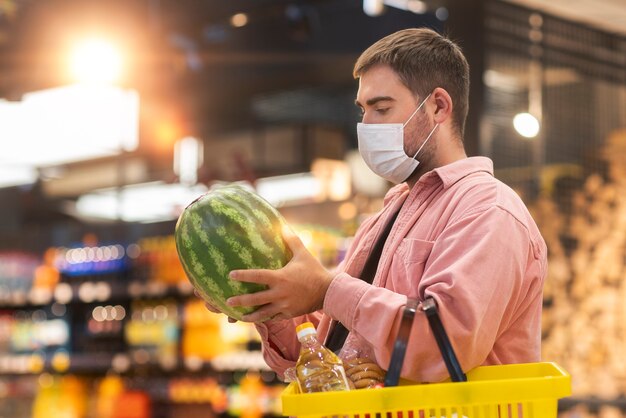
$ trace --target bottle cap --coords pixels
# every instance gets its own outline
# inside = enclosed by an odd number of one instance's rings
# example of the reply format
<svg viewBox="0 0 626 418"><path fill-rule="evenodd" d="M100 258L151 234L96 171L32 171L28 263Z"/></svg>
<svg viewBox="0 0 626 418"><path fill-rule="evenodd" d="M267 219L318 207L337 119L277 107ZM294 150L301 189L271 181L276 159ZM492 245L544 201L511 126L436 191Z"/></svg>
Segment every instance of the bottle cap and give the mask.
<svg viewBox="0 0 626 418"><path fill-rule="evenodd" d="M296 327L297 336L299 340L309 335L316 334L316 330L314 326L311 322L306 322Z"/></svg>

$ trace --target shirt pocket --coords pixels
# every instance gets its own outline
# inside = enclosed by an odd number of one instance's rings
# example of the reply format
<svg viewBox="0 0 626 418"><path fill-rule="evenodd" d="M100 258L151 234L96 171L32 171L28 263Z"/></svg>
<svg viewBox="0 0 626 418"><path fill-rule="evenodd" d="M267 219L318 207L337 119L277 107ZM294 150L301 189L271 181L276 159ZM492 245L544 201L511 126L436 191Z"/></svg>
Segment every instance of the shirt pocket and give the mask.
<svg viewBox="0 0 626 418"><path fill-rule="evenodd" d="M434 243L433 241L428 241L417 239L405 238L399 246L392 263L391 277L392 289L396 292L404 294L415 298L418 285L421 280L424 271L425 265L431 253Z"/></svg>

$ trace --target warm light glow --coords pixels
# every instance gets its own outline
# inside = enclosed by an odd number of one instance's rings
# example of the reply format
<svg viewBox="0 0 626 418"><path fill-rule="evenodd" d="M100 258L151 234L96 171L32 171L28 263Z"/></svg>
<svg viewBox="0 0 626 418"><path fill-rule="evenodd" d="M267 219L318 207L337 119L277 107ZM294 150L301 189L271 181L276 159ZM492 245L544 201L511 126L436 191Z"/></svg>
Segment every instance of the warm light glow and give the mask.
<svg viewBox="0 0 626 418"><path fill-rule="evenodd" d="M528 113L519 113L514 117L513 122L514 127L517 132L521 135L527 138L532 138L536 137L540 129L540 125L538 120L532 115Z"/></svg>
<svg viewBox="0 0 626 418"><path fill-rule="evenodd" d="M232 16L230 21L232 26L237 27L241 27L245 26L248 22L248 16L244 13L238 13Z"/></svg>
<svg viewBox="0 0 626 418"><path fill-rule="evenodd" d="M348 199L351 193L351 185L350 170L347 164L343 161L319 158L313 161L311 168L314 177L318 179L320 184L320 192L316 197L320 200L331 200L338 201Z"/></svg>
<svg viewBox="0 0 626 418"><path fill-rule="evenodd" d="M172 118L166 118L156 122L154 129L154 139L158 147L163 150L170 150L171 148L181 136L183 131L181 125Z"/></svg>
<svg viewBox="0 0 626 418"><path fill-rule="evenodd" d="M308 230L299 230L297 231L296 232L297 236L299 237L303 244L307 249L311 250L314 244L314 240L312 232Z"/></svg>
<svg viewBox="0 0 626 418"><path fill-rule="evenodd" d="M72 51L70 65L72 75L78 82L95 83L113 83L119 80L122 70L122 56L118 49L112 44L104 39L93 38L84 41L77 45Z"/></svg>
<svg viewBox="0 0 626 418"><path fill-rule="evenodd" d="M341 220L345 220L344 221L352 219L356 217L357 213L357 208L355 204L351 202L344 202L339 206L338 210L338 214Z"/></svg>

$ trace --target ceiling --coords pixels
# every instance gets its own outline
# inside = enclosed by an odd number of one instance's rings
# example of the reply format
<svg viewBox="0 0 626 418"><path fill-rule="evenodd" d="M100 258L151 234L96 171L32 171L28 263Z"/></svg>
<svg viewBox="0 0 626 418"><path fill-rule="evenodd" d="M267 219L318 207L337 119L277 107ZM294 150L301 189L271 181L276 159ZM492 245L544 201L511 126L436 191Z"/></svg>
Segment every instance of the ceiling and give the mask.
<svg viewBox="0 0 626 418"><path fill-rule="evenodd" d="M324 110L336 101L336 90L342 98L351 96L356 87L351 75L352 65L360 52L380 37L404 27L443 25L432 14L420 15L390 7L382 16L372 17L363 13L363 2L359 0L140 0L0 0L0 97L18 101L26 92L59 85L59 51L71 37L95 28L115 33L122 44L132 50L136 71L128 85L139 86L145 120L175 120L191 134L207 137L213 133L280 121L296 122L311 113L326 118L330 112ZM626 35L626 0L505 0L516 4ZM239 12L248 13L248 24L243 27L232 27L230 17ZM458 0L425 0L431 6L446 5L452 9ZM293 94L307 97L300 109L293 108ZM337 111L332 117L347 115L351 122L354 115Z"/></svg>
<svg viewBox="0 0 626 418"><path fill-rule="evenodd" d="M141 86L143 103L158 103L160 108L153 111L153 119L167 117L182 118L189 129L203 132L230 129L259 122L253 100L285 92L323 86L345 90L354 88L351 72L353 62L360 52L373 42L386 34L404 27L423 25L441 25L432 14L422 16L389 7L382 16L371 17L364 14L361 0L144 0L140 1L114 0L0 0L0 96L18 101L24 92L59 85L57 50L73 36L94 28L116 32L122 43L133 49L137 71L133 82ZM626 35L626 0L506 0L514 3ZM245 27L235 28L230 25L231 15L245 11L250 19ZM429 6L443 4L452 8L456 0L425 0Z"/></svg>
<svg viewBox="0 0 626 418"><path fill-rule="evenodd" d="M115 31L122 44L134 50L133 58L139 68L133 79L149 97L142 96L142 107L154 121L173 116L183 118L191 131L200 131L202 137L210 137L211 133L287 121L294 123L302 120L337 121L343 117L353 118L355 109L351 104L355 86L351 73L353 62L360 52L382 36L405 27L442 25L431 13L423 16L392 8L378 18L365 15L360 0L0 0L0 98L19 100L25 92L59 85L57 48L79 32L94 28ZM516 4L587 24L601 29L626 35L626 0L505 0ZM42 218L41 194L32 192L19 205L27 208L25 220ZM239 12L248 12L249 22L245 27L235 28L230 24L230 17ZM6 212L15 213L4 203L0 208L0 218L5 224L18 225ZM19 193L10 189L17 197L0 196L0 200L18 205ZM465 0L425 0L429 4L451 4Z"/></svg>
<svg viewBox="0 0 626 418"><path fill-rule="evenodd" d="M129 2L125 0L0 0L0 97L18 100L26 92L59 84L61 53L72 38L94 29L117 36L119 42L132 51L135 71L129 84L138 86L145 101L175 108L163 111L186 115L187 123L204 125L210 123L213 129L226 129L249 123L253 117L249 101L251 97L313 86L353 85L351 70L355 59L362 50L379 38L401 28L437 24L432 13L425 16L390 8L387 13L375 18L365 15L360 1L329 0L146 0ZM234 27L230 23L231 16L242 11L248 15L248 24L243 27ZM12 14L2 13L2 4L15 4ZM350 30L346 30L346 22L350 22Z"/></svg>
<svg viewBox="0 0 626 418"><path fill-rule="evenodd" d="M505 0L511 3L552 14L567 20L577 21L604 31L613 32L626 36L626 0Z"/></svg>

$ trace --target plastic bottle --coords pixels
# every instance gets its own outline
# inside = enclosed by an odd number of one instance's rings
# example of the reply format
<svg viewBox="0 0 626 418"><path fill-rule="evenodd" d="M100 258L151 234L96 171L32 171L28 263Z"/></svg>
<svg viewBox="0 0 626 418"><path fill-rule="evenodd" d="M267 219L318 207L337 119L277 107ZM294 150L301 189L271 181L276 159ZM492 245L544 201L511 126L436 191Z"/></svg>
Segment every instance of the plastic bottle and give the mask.
<svg viewBox="0 0 626 418"><path fill-rule="evenodd" d="M296 329L298 338L301 343L301 348L299 358L296 364L296 374L301 393L307 393L333 391L345 391L349 390L349 386L341 359L331 351L322 345L317 338L317 333L312 323L308 322L299 325Z"/></svg>

